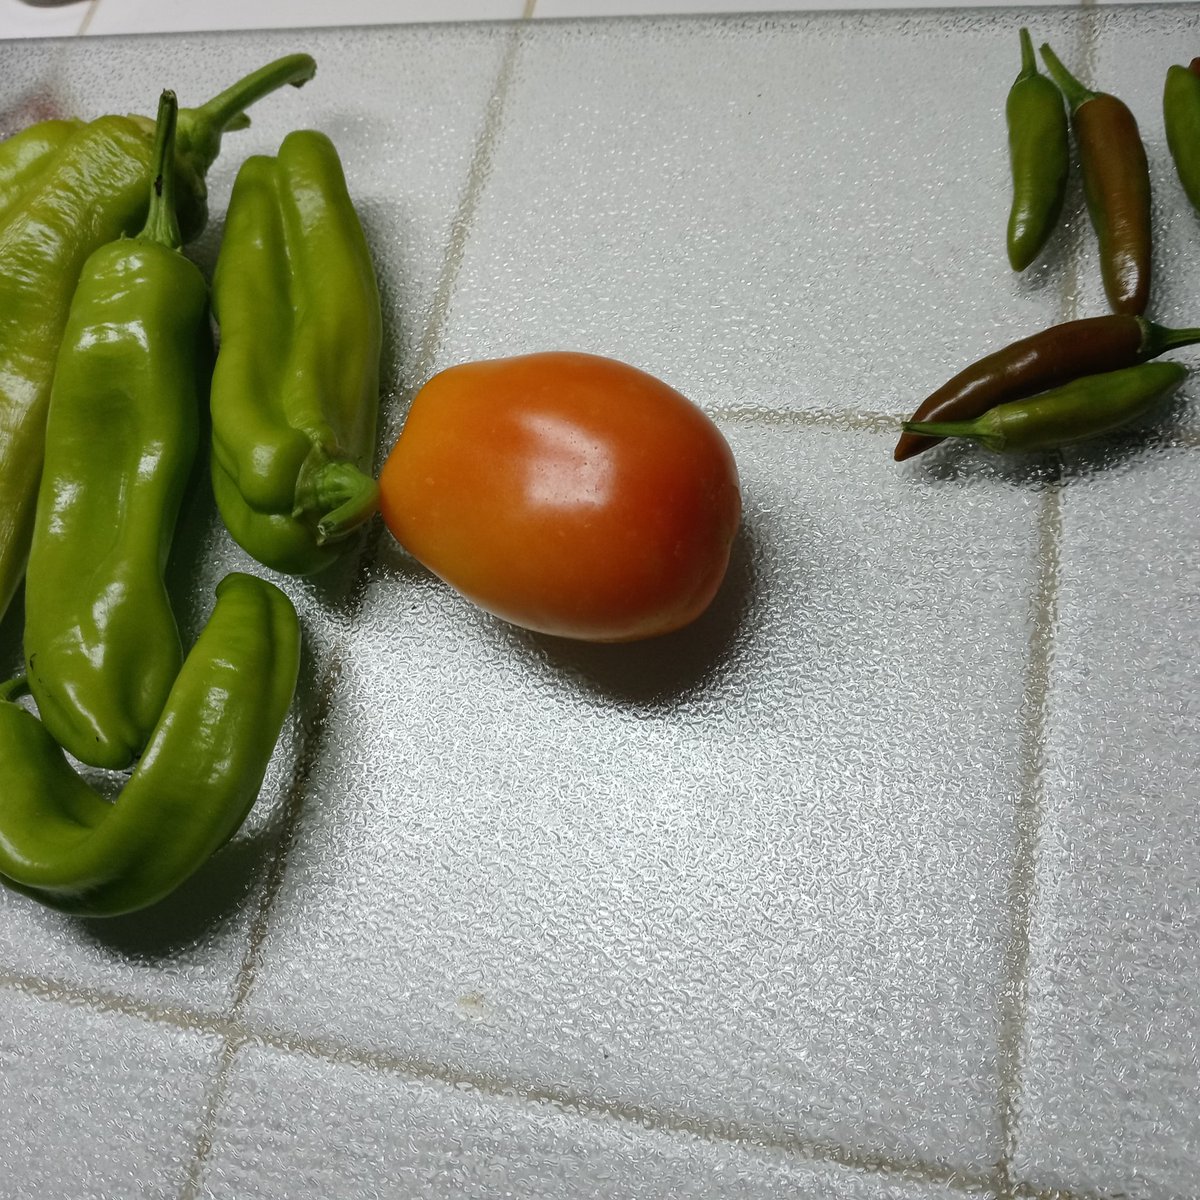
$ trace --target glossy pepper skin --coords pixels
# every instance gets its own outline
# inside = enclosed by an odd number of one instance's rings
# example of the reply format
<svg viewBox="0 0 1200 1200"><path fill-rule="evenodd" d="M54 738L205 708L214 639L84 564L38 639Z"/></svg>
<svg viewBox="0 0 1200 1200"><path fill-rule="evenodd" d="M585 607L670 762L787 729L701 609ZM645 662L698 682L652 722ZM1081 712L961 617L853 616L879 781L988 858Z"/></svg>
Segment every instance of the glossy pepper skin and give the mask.
<svg viewBox="0 0 1200 1200"><path fill-rule="evenodd" d="M1067 100L1077 144L1086 202L1099 244L1101 271L1105 292L1114 313L1141 315L1147 306L1151 281L1151 203L1149 166L1136 121L1128 107L1115 96L1086 89L1066 69L1047 44L1040 49L1049 72Z"/></svg>
<svg viewBox="0 0 1200 1200"><path fill-rule="evenodd" d="M375 272L335 148L325 134L302 130L287 135L277 157L253 156L241 165L232 194L213 284L213 306L220 328L220 347L212 384L213 484L219 510L234 539L259 562L283 573L310 574L327 567L340 554L346 537L374 513L379 489L370 472L376 436L382 323Z"/></svg>
<svg viewBox="0 0 1200 1200"><path fill-rule="evenodd" d="M1169 350L1200 342L1200 329L1170 329L1137 316L1114 314L1062 323L1020 340L973 363L932 393L918 408L907 424L972 420L1000 404L1030 397L1081 377L1117 370L1155 358ZM941 437L904 428L893 453L900 462L936 445Z"/></svg>
<svg viewBox="0 0 1200 1200"><path fill-rule="evenodd" d="M1013 270L1024 271L1040 253L1058 221L1064 201L1069 161L1068 123L1058 86L1038 71L1032 41L1027 29L1020 29L1022 67L1005 100L1013 194L1007 230L1007 253Z"/></svg>
<svg viewBox="0 0 1200 1200"><path fill-rule="evenodd" d="M35 497L43 460L46 414L55 360L75 288L85 261L95 249L141 228L147 214L154 124L143 117L104 116L75 129L0 222L0 616L6 610L25 568L32 531ZM218 154L222 132L247 123L242 110L252 101L287 83L301 84L316 70L308 55L292 55L260 69L200 108L180 110L177 137L177 199L185 240L203 226L205 207L204 173Z"/></svg>
<svg viewBox="0 0 1200 1200"><path fill-rule="evenodd" d="M19 680L0 688L0 882L63 912L84 916L111 916L144 908L169 894L236 832L256 798L294 693L298 673L300 634L294 607L278 587L251 576L233 573L221 581L213 613L183 665L144 756L113 804L100 797L77 775L41 722L15 701L22 687Z"/></svg>
<svg viewBox="0 0 1200 1200"><path fill-rule="evenodd" d="M999 405L973 421L938 423L911 423L905 426L915 432L973 439L996 453L1047 450L1109 433L1140 417L1181 385L1187 374L1186 368L1174 362L1151 362L1112 372L1082 378L1031 399Z"/></svg>
<svg viewBox="0 0 1200 1200"><path fill-rule="evenodd" d="M30 126L0 142L0 223L11 207L18 202L40 173L54 158L55 153L83 122L72 119L49 119Z"/></svg>
<svg viewBox="0 0 1200 1200"><path fill-rule="evenodd" d="M183 658L180 637L163 577L184 490L195 459L211 354L207 286L199 269L179 252L180 236L174 210L172 162L176 111L175 96L167 91L160 105L155 179L146 227L137 237L121 239L94 252L84 266L57 361L48 413L46 451L26 580L25 657L29 684L46 729L67 751L86 764L115 769L125 768L142 750L156 724Z"/></svg>
<svg viewBox="0 0 1200 1200"><path fill-rule="evenodd" d="M1194 58L1187 68L1173 64L1168 70L1164 87L1163 105L1164 125L1169 148L1181 183L1191 204L1200 212L1200 58Z"/></svg>

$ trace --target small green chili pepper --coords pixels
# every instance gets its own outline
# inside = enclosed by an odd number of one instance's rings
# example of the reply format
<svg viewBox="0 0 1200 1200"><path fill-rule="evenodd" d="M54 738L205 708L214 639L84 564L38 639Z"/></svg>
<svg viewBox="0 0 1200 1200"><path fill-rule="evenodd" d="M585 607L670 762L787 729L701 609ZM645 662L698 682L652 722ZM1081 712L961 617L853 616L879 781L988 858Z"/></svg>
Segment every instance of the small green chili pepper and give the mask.
<svg viewBox="0 0 1200 1200"><path fill-rule="evenodd" d="M906 431L940 437L964 437L978 442L994 452L1043 451L1108 433L1136 419L1177 388L1187 376L1187 368L1173 362L1153 362L1080 379L1028 400L999 405L972 421L939 423L905 422Z"/></svg>
<svg viewBox="0 0 1200 1200"><path fill-rule="evenodd" d="M43 169L53 161L55 153L82 124L80 120L55 118L39 122L7 138L0 143L0 223L11 207L18 202Z"/></svg>
<svg viewBox="0 0 1200 1200"><path fill-rule="evenodd" d="M220 329L220 346L212 384L213 484L219 510L234 539L260 563L285 573L308 574L328 566L341 552L344 539L376 511L379 488L370 474L376 434L382 325L377 284L368 248L333 143L322 133L303 130L287 135L276 158L255 155L244 162L235 181L213 283L213 307Z"/></svg>
<svg viewBox="0 0 1200 1200"><path fill-rule="evenodd" d="M173 92L164 92L159 111L153 192L145 228L136 238L123 238L94 252L83 268L57 360L47 420L46 449L26 581L25 657L29 683L46 729L73 756L96 767L124 768L140 753L155 726L184 655L163 576L183 495L198 447L200 416L211 358L207 287L199 268L179 252L180 236L175 214L173 160L177 106Z"/></svg>
<svg viewBox="0 0 1200 1200"><path fill-rule="evenodd" d="M5 612L24 570L31 536L38 479L42 466L47 405L56 355L80 271L92 250L141 228L146 216L155 124L140 116L104 116L75 129L0 221L0 617ZM206 208L204 174L219 153L222 132L245 126L244 107L285 84L299 85L312 76L316 66L308 55L291 55L261 68L201 107L179 112L176 161L179 217L186 241L203 227Z"/></svg>
<svg viewBox="0 0 1200 1200"><path fill-rule="evenodd" d="M170 893L237 831L257 796L294 693L299 667L299 624L291 601L274 585L247 575L231 574L217 588L217 603L201 635L185 660L145 754L113 804L100 797L76 773L39 720L14 701L23 689L21 679L0 688L0 882L49 906L77 915L110 916L146 907Z"/></svg>
<svg viewBox="0 0 1200 1200"><path fill-rule="evenodd" d="M1022 271L1038 256L1058 221L1064 201L1069 161L1068 125L1059 88L1038 70L1033 45L1027 29L1020 29L1022 68L1007 96L1006 111L1013 193L1007 232L1007 252L1013 270Z"/></svg>
<svg viewBox="0 0 1200 1200"><path fill-rule="evenodd" d="M1114 313L1143 314L1148 301L1151 279L1151 192L1147 158L1135 118L1127 106L1113 95L1090 91L1069 73L1047 44L1040 49L1048 70L1071 107L1071 124L1075 132L1086 203L1099 243L1101 271L1105 292Z"/></svg>
<svg viewBox="0 0 1200 1200"><path fill-rule="evenodd" d="M1170 329L1140 317L1114 314L1066 322L1052 326L992 353L963 369L926 398L913 415L909 424L971 420L1002 403L1026 398L1085 376L1112 371L1153 359L1169 350L1200 343L1200 328ZM900 462L936 445L939 438L918 434L905 427L893 455Z"/></svg>
<svg viewBox="0 0 1200 1200"><path fill-rule="evenodd" d="M1164 87L1163 106L1165 130L1168 144L1180 181L1193 207L1200 211L1200 57L1193 59L1187 68L1174 64L1168 70Z"/></svg>

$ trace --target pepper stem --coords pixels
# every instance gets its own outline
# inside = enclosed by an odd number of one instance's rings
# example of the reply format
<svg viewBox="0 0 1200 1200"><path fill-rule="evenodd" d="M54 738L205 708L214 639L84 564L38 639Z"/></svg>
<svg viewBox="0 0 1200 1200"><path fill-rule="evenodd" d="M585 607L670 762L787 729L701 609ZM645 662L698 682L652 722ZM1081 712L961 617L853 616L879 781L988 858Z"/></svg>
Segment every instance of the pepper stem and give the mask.
<svg viewBox="0 0 1200 1200"><path fill-rule="evenodd" d="M146 222L139 237L159 243L177 251L182 244L175 203L175 181L174 154L178 107L176 95L172 90L164 90L161 94L158 107L155 140L152 153L152 177L151 196Z"/></svg>
<svg viewBox="0 0 1200 1200"><path fill-rule="evenodd" d="M1078 109L1084 103L1097 97L1098 93L1087 88L1067 70L1048 44L1043 44L1040 49L1042 57L1050 75L1063 94L1072 112Z"/></svg>
<svg viewBox="0 0 1200 1200"><path fill-rule="evenodd" d="M344 538L370 518L378 508L379 490L376 480L348 462L326 462L312 473L305 483L296 514L324 512L317 522L317 544L322 545Z"/></svg>
<svg viewBox="0 0 1200 1200"><path fill-rule="evenodd" d="M942 422L923 422L905 421L902 426L904 432L937 437L960 437L979 442L989 449L996 450L1001 448L1003 439L980 429L978 421Z"/></svg>
<svg viewBox="0 0 1200 1200"><path fill-rule="evenodd" d="M20 697L29 693L27 677L22 674L0 684L0 701L13 702Z"/></svg>
<svg viewBox="0 0 1200 1200"><path fill-rule="evenodd" d="M1143 318L1138 318L1142 329L1142 340L1139 349L1139 358L1143 360L1155 358L1169 350L1200 343L1200 328L1190 328L1178 329L1168 328Z"/></svg>
<svg viewBox="0 0 1200 1200"><path fill-rule="evenodd" d="M1021 54L1021 69L1017 79L1021 80L1032 77L1038 74L1038 69L1032 40L1028 29L1023 27L1019 31Z"/></svg>
<svg viewBox="0 0 1200 1200"><path fill-rule="evenodd" d="M183 110L180 115L180 151L194 159L197 171L203 176L218 156L222 134L228 130L245 128L249 123L244 110L265 96L285 85L301 86L315 75L316 63L308 54L293 54L273 61L246 76L199 107Z"/></svg>

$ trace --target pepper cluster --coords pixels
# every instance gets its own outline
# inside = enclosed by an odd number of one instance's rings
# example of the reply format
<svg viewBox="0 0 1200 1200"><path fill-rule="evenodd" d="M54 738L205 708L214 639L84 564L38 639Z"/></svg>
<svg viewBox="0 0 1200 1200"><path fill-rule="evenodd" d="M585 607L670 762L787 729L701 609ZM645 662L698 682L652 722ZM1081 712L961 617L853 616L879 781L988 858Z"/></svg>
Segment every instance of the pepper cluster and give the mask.
<svg viewBox="0 0 1200 1200"><path fill-rule="evenodd" d="M1008 257L1014 270L1024 270L1040 254L1056 225L1063 205L1069 162L1068 109L1077 149L1087 210L1097 236L1102 282L1113 315L1071 321L1023 339L968 366L925 399L904 427L893 456L905 460L949 437L968 437L995 451L1049 449L1109 432L1142 416L1180 386L1188 372L1179 364L1149 362L1168 350L1200 342L1200 329L1169 330L1143 317L1150 297L1152 244L1150 179L1146 154L1134 115L1118 97L1086 88L1064 66L1047 44L1040 48L1050 78L1039 73L1029 32L1020 30L1022 67L1008 94L1006 109L1012 177L1012 199L1007 232ZM1170 67L1164 93L1164 118L1168 139L1181 181L1192 203L1200 208L1200 58L1187 67Z"/></svg>
<svg viewBox="0 0 1200 1200"><path fill-rule="evenodd" d="M309 55L292 55L269 64L197 109L179 109L173 92L163 92L156 121L130 117L45 121L0 144L0 616L26 572L25 674L0 686L0 882L62 911L95 916L128 912L154 903L180 884L237 830L256 797L294 695L300 660L300 626L292 603L277 585L240 571L222 579L208 623L186 656L163 577L179 513L199 455L202 406L211 405L213 486L220 511L236 539L262 564L290 574L319 570L375 508L377 488L368 471L374 445L381 327L376 279L336 152L324 134L306 130L289 134L277 158L248 158L239 171L218 261L212 305L223 335L215 366L208 283L181 248L206 222L204 174L219 153L222 132L246 125L245 107L284 84L302 85L316 70ZM77 773L66 754L88 765L132 772L114 803L101 798ZM334 351L350 322L359 356ZM28 692L39 715L17 703Z"/></svg>

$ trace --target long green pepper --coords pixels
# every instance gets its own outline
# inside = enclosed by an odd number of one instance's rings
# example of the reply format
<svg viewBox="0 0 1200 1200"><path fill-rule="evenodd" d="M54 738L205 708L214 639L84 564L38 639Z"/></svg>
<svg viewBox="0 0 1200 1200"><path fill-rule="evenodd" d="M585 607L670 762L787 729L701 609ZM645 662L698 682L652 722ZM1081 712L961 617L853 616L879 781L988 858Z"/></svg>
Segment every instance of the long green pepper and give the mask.
<svg viewBox="0 0 1200 1200"><path fill-rule="evenodd" d="M333 143L322 133L302 129L286 136L276 157L254 156L244 162L235 181L213 284L213 305L221 336L211 395L213 438L212 473L217 506L234 539L260 563L285 573L310 574L330 565L344 549L345 539L377 510L378 488L371 472L377 422L382 323L378 288L367 244Z"/></svg>
<svg viewBox="0 0 1200 1200"><path fill-rule="evenodd" d="M1188 372L1182 364L1158 361L1085 377L1027 400L998 405L974 420L957 422L905 422L906 432L939 437L961 437L976 441L995 452L1018 452L1046 450L1093 438L1115 430L1142 416L1182 384Z"/></svg>
<svg viewBox="0 0 1200 1200"><path fill-rule="evenodd" d="M76 128L0 219L0 616L6 610L25 568L32 532L36 493L43 462L46 415L55 360L75 288L85 261L96 248L139 229L146 217L155 123L138 116L105 116ZM307 55L291 55L261 68L199 108L179 111L176 162L180 222L186 240L202 229L206 215L205 173L218 155L223 132L245 126L244 108L284 84L302 85L315 72L315 62Z"/></svg>
<svg viewBox="0 0 1200 1200"><path fill-rule="evenodd" d="M112 916L146 907L168 895L238 830L257 796L295 690L299 664L300 630L295 610L285 594L268 582L236 572L221 580L213 613L182 667L143 757L113 804L100 797L74 771L58 746L36 717L16 702L24 683L18 679L0 688L0 882L53 908L83 916Z"/></svg>
<svg viewBox="0 0 1200 1200"><path fill-rule="evenodd" d="M1007 250L1010 263L1015 271L1023 271L1036 259L1056 225L1063 207L1069 163L1068 123L1060 91L1051 80L1039 72L1030 33L1024 27L1020 31L1022 67L1007 96L1006 110L1013 194L1007 230Z"/></svg>
<svg viewBox="0 0 1200 1200"><path fill-rule="evenodd" d="M93 766L123 769L141 752L157 722L183 658L180 636L163 577L182 499L198 448L200 415L212 359L207 287L199 268L180 253L181 238L175 212L173 163L177 107L174 93L164 92L160 103L151 197L146 226L137 237L120 239L95 251L84 265L57 360L48 413L46 451L26 580L25 656L29 684L46 729L71 755Z"/></svg>

